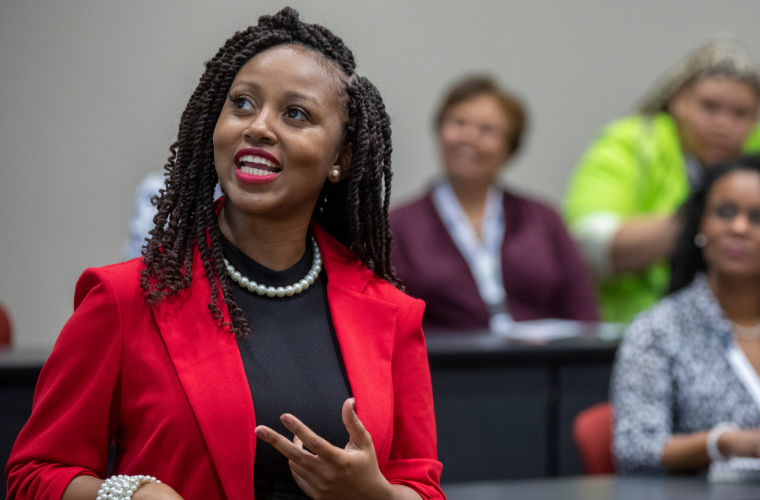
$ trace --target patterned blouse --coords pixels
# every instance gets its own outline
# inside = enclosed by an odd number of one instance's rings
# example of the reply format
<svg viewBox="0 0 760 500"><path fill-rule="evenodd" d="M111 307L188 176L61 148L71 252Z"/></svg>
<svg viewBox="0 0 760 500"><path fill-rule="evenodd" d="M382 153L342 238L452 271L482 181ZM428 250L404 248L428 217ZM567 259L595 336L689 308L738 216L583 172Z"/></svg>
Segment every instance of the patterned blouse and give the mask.
<svg viewBox="0 0 760 500"><path fill-rule="evenodd" d="M730 325L712 292L704 274L699 274L688 287L666 298L651 310L640 315L631 325L618 351L611 383L611 395L615 411L613 449L619 473L664 473L661 461L663 447L672 434L691 433L707 430L722 422L732 422L743 428L760 427L760 409L733 369L725 354L733 341Z"/></svg>

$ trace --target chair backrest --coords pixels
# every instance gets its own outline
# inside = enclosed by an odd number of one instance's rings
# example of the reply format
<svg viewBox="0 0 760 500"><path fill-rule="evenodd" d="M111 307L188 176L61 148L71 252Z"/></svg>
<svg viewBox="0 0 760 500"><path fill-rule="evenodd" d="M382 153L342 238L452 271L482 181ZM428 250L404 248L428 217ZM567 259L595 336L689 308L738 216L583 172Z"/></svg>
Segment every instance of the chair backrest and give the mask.
<svg viewBox="0 0 760 500"><path fill-rule="evenodd" d="M612 405L607 401L593 406L583 411L575 418L573 426L573 437L581 458L586 474L611 474L616 472L612 452L612 430L613 418Z"/></svg>
<svg viewBox="0 0 760 500"><path fill-rule="evenodd" d="M11 325L9 317L1 303L0 305L0 346L10 346L12 337L11 332Z"/></svg>

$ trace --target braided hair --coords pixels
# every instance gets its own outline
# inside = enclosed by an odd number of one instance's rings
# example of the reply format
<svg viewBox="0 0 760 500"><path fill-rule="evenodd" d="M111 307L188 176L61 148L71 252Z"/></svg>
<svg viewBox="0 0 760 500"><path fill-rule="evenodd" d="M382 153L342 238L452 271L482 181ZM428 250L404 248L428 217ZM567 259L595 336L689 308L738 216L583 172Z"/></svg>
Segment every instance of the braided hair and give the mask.
<svg viewBox="0 0 760 500"><path fill-rule="evenodd" d="M356 75L354 56L341 39L322 26L301 22L297 10L287 7L272 16L260 16L257 25L237 33L224 44L213 58L206 63L206 68L181 117L177 140L170 148L170 155L165 166L165 186L153 200L158 209L150 236L142 252L145 268L141 273L141 285L147 304L153 305L189 286L192 279L193 254L197 246L211 290L209 308L213 318L241 338L250 336L250 328L232 296L232 284L223 262L221 234L215 213L213 195L218 179L214 164L213 131L233 81L242 66L262 51L280 45L299 45L320 54L344 75L340 80L344 86L348 120L343 127L344 144L351 144L352 156L348 177L337 183L325 182L312 216L334 238L352 250L368 268L397 287L401 285L390 264L391 235L388 216L391 190L391 137L390 120L379 92L366 78ZM232 323L225 323L218 304L220 290L223 302L228 306Z"/></svg>

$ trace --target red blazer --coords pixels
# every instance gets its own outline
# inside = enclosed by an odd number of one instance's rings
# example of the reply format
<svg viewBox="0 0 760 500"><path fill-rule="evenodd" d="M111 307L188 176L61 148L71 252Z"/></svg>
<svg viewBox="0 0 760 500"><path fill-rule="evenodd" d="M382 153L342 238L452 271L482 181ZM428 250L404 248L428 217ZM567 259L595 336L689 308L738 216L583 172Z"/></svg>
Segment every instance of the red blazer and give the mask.
<svg viewBox="0 0 760 500"><path fill-rule="evenodd" d="M109 443L115 440L117 452L114 473L152 475L173 487L184 499L252 499L254 495L255 415L250 392L235 337L214 322L207 306L212 293L196 250L192 285L155 307L146 306L139 284L140 260L86 270L77 282L74 313L63 329L38 381L31 418L17 438L6 469L9 499L58 500L69 482L80 473L105 478ZM312 229L322 253L324 269L328 276L327 297L358 414L373 438L380 469L390 483L408 485L425 498L445 498L439 486L441 466L436 457L436 435L429 368L421 321L425 303L410 298L363 266L356 256L314 223ZM220 300L224 320L229 321L229 311Z"/></svg>

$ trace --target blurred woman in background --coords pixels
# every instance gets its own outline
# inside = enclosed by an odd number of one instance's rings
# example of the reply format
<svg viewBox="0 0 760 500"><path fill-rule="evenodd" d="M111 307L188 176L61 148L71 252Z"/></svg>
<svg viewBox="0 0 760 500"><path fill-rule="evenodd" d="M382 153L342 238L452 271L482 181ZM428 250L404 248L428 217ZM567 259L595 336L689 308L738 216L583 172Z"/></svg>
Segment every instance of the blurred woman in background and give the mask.
<svg viewBox="0 0 760 500"><path fill-rule="evenodd" d="M582 157L570 184L565 207L565 216L598 280L603 320L618 322L630 321L635 315L656 303L667 291L669 276L667 260L671 255L680 229L673 213L701 183L705 167L740 156L744 152L760 152L760 130L757 125L760 72L756 63L735 40L721 37L696 50L668 72L637 106L635 115L620 119L607 126Z"/></svg>
<svg viewBox="0 0 760 500"><path fill-rule="evenodd" d="M505 331L513 321L553 318L592 321L597 319L596 305L586 267L556 212L542 203L503 190L496 181L500 171L519 150L526 122L523 106L516 97L504 91L491 79L476 76L464 79L453 86L445 98L436 118L436 131L445 175L423 198L394 210L390 217L393 236L392 263L410 295L423 299L427 305L422 324L428 329L487 329Z"/></svg>
<svg viewBox="0 0 760 500"><path fill-rule="evenodd" d="M632 324L621 345L614 368L612 390L615 413L614 450L620 472L695 471L706 468L711 462L733 457L760 457L760 279L760 158L748 158L713 167L706 171L702 185L685 207L684 227L673 257L671 295Z"/></svg>

